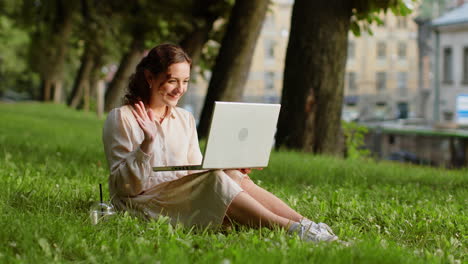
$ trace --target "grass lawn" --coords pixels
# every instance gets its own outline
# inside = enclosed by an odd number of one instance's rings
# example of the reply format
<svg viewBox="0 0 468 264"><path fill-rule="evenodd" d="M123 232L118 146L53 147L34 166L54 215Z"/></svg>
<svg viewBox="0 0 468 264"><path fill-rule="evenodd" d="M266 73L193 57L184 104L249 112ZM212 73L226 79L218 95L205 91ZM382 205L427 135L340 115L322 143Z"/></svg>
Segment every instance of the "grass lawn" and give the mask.
<svg viewBox="0 0 468 264"><path fill-rule="evenodd" d="M236 228L226 231L196 230L168 225L166 219L144 221L122 213L110 220L94 226L89 223L89 209L93 202L99 200L98 183L103 183L107 198L107 169L101 141L102 120L98 120L93 114L73 111L61 105L27 103L21 104L0 104L0 225L0 263L51 263L55 262L112 263L289 263L467 263L467 234L468 170L457 171L409 166L382 162L337 159L292 152L274 152L268 169L253 172L251 176L259 185L276 194L299 212L313 220L328 223L342 240L354 242L348 247L335 243L311 244L288 235L282 230Z"/></svg>

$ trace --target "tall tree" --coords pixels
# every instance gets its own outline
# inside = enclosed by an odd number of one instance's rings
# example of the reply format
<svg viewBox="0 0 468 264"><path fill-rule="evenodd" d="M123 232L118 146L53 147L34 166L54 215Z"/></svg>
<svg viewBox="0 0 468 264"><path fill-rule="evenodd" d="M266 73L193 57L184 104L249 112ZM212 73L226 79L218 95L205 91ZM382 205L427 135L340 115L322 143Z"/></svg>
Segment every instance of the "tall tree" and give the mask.
<svg viewBox="0 0 468 264"><path fill-rule="evenodd" d="M296 149L316 153L341 154L340 126L346 60L347 54L348 33L351 28L358 35L361 28L368 29L369 23L375 21L379 22L378 13L389 8L397 14L405 14L409 11L402 0L382 0L378 1L366 0L336 0L322 1L296 0L293 7L290 36L286 56L281 104L282 104L276 138L276 146Z"/></svg>
<svg viewBox="0 0 468 264"><path fill-rule="evenodd" d="M94 59L93 53L91 49L91 43L87 41L81 60L81 64L77 76L76 76L71 95L68 101L69 106L73 108L78 108L84 97L89 93L90 85L89 81L91 73L94 63L93 59Z"/></svg>
<svg viewBox="0 0 468 264"><path fill-rule="evenodd" d="M179 45L188 53L192 60L192 64L196 65L200 58L204 45L209 39L210 32L212 31L214 22L221 17L224 17L228 13L232 6L227 1L211 0L193 0L191 10L191 26L184 35Z"/></svg>
<svg viewBox="0 0 468 264"><path fill-rule="evenodd" d="M0 15L0 98L5 90L12 90L23 93L28 93L31 97L37 94L36 89L37 84L32 80L37 79L37 75L31 72L28 67L26 52L30 44L29 31L15 25L15 21L6 15Z"/></svg>
<svg viewBox="0 0 468 264"><path fill-rule="evenodd" d="M113 78L106 92L105 97L105 111L109 111L114 108L119 106L123 97L128 81L136 66L144 54L145 44L144 46L145 38L145 33L138 30L136 30L133 35L132 43L127 51L122 57L118 69Z"/></svg>
<svg viewBox="0 0 468 264"><path fill-rule="evenodd" d="M191 26L182 33L183 35L180 45L187 53L191 57L192 61L191 76L195 76L200 72L206 69L205 65L212 63L211 57L206 56L207 52L203 52L206 43L210 40L220 42L220 38L218 39L220 31L226 27L222 26L214 29L214 24L217 20L226 18L228 16L233 4L229 1L209 0L191 0L191 14L187 20L191 22ZM189 89L187 96L183 96L179 102L179 105L184 105L186 100L190 97L188 94L192 93L193 89Z"/></svg>
<svg viewBox="0 0 468 264"><path fill-rule="evenodd" d="M28 23L34 25L33 41L31 42L30 53L32 69L39 73L41 77L43 85L43 100L47 101L53 98L54 102L61 102L63 95L62 87L65 64L69 47L69 39L72 33L74 19L80 4L79 0L66 1L62 0L48 1L42 1L24 0L23 12L23 16Z"/></svg>
<svg viewBox="0 0 468 264"><path fill-rule="evenodd" d="M167 42L179 42L180 38L178 29L184 22L184 17L189 11L185 2L188 0L168 1L153 1L138 0L129 2L123 1L126 13L125 22L128 26L125 30L131 37L131 43L128 49L123 55L117 71L106 92L105 97L105 112L120 105L128 83L129 78L134 71L137 64L144 54L145 49L149 48L162 41ZM172 20L172 23L167 22Z"/></svg>
<svg viewBox="0 0 468 264"><path fill-rule="evenodd" d="M198 129L199 137L206 137L208 132L209 123L213 110L214 102L218 100L231 101L238 101L242 99L244 88L248 75L255 47L269 4L270 0L259 0L255 1L247 0L237 0L231 12L227 29L222 41L212 74L204 104Z"/></svg>
<svg viewBox="0 0 468 264"><path fill-rule="evenodd" d="M115 48L119 50L128 43L125 38L119 31L120 24L119 13L109 5L103 2L90 0L82 0L82 17L79 28L75 34L84 42L84 48L81 57L81 64L77 74L76 74L71 94L68 99L68 105L74 108L82 106L85 111L89 110L90 100L93 87L96 87L97 80L95 78L101 75L96 71L100 71L104 63L110 59L115 52Z"/></svg>

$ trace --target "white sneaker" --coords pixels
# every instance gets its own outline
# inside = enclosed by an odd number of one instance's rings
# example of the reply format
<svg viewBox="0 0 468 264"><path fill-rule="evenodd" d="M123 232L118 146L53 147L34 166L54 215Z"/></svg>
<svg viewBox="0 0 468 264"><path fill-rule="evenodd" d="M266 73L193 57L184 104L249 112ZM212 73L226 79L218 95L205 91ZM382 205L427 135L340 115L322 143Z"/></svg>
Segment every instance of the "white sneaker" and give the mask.
<svg viewBox="0 0 468 264"><path fill-rule="evenodd" d="M318 223L318 224L306 218L303 218L300 222L301 225L306 226L307 229L314 234L316 234L318 241L334 241L338 240L338 238L327 224L323 223Z"/></svg>
<svg viewBox="0 0 468 264"><path fill-rule="evenodd" d="M327 241L329 242L337 240L338 238L331 230L327 225L322 223L318 224L312 221L308 220L309 221L305 223L303 219L300 223L295 222L291 226L288 231L290 233L296 233L302 240L314 242Z"/></svg>

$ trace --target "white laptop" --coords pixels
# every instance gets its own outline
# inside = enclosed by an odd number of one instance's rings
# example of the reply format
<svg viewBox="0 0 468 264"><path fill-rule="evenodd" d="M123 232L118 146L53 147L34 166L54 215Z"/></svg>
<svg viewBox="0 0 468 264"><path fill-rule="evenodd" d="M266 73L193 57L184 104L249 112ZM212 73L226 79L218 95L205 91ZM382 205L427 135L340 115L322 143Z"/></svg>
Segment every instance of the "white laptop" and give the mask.
<svg viewBox="0 0 468 264"><path fill-rule="evenodd" d="M215 102L208 138L203 158L202 164L198 165L190 165L158 167L153 167L153 171L201 170L217 169L262 168L268 166L269 158L273 145L280 108L280 104L241 103L233 102Z"/></svg>

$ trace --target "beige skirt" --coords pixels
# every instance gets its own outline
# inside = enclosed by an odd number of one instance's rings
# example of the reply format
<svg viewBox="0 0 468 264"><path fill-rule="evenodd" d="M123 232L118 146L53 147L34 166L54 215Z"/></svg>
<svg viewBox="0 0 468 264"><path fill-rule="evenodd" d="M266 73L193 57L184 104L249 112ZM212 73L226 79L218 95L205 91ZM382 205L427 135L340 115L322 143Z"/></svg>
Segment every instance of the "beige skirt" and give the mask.
<svg viewBox="0 0 468 264"><path fill-rule="evenodd" d="M161 216L166 216L170 218L171 224L181 223L185 226L195 226L203 228L208 227L218 228L223 222L228 207L236 195L243 191L240 185L241 181L247 176L236 170L214 170L210 171L188 175L179 179L159 184L147 190L135 197L114 197L113 202L118 209L128 211L133 214L156 219Z"/></svg>

